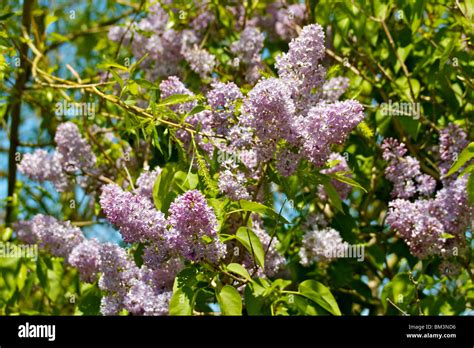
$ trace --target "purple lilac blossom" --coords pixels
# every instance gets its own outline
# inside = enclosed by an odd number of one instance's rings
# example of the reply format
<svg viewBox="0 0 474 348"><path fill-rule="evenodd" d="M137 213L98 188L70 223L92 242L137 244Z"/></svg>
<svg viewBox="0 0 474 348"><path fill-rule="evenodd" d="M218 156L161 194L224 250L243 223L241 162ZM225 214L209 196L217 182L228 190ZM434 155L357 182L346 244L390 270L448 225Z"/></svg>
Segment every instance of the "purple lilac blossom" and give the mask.
<svg viewBox="0 0 474 348"><path fill-rule="evenodd" d="M76 246L71 252L68 257L68 261L70 265L74 267L78 270L81 280L85 282L91 283L96 280L99 268L99 259L100 243L94 239L85 240Z"/></svg>
<svg viewBox="0 0 474 348"><path fill-rule="evenodd" d="M298 33L296 29L302 25L306 18L306 8L305 4L298 3L290 5L286 8L280 8L276 13L275 31L280 38L287 41L296 37Z"/></svg>
<svg viewBox="0 0 474 348"><path fill-rule="evenodd" d="M216 64L216 60L215 56L211 54L206 50L196 46L194 47L183 51L183 55L185 59L189 64L191 69L198 74L202 78L208 78L214 69Z"/></svg>
<svg viewBox="0 0 474 348"><path fill-rule="evenodd" d="M276 142L281 138L287 139L290 142L294 142L295 134L291 126L294 117L295 107L291 97L291 93L286 83L279 79L273 78L260 80L257 84L248 94L243 103L242 109L244 114L260 141L259 151L259 155L262 161L266 161L272 158L276 147Z"/></svg>
<svg viewBox="0 0 474 348"><path fill-rule="evenodd" d="M71 183L64 171L63 171L60 159L61 156L57 153L50 154L42 149L38 149L34 152L25 154L18 166L18 170L23 174L32 180L40 182L51 181L58 192L64 192L70 189Z"/></svg>
<svg viewBox="0 0 474 348"><path fill-rule="evenodd" d="M356 100L347 100L345 101L339 101L330 104L324 103L320 103L316 106L310 109L306 117L300 116L295 119L294 126L299 134L303 144L302 149L304 155L316 166L322 166L330 156L330 145L335 144L341 145L348 135L364 118L363 107Z"/></svg>
<svg viewBox="0 0 474 348"><path fill-rule="evenodd" d="M137 180L135 185L136 187L134 191L135 194L143 196L152 199L152 195L154 184L157 178L161 172L161 167L157 167L151 171L145 170L141 173Z"/></svg>
<svg viewBox="0 0 474 348"><path fill-rule="evenodd" d="M397 199L390 202L386 222L408 245L412 254L420 258L425 258L430 255L441 255L452 256L452 248L459 248L464 242L464 231L469 226L474 210L467 200L466 188L467 180L464 176L455 180L439 191L433 199L421 199L411 202L405 199ZM455 238L447 238L443 235L447 233Z"/></svg>
<svg viewBox="0 0 474 348"><path fill-rule="evenodd" d="M77 126L71 122L66 122L59 125L56 131L55 140L57 144L57 152L61 155L59 158L63 169L67 172L85 171L86 172L93 168L96 162L96 158L92 151L91 147L85 139L81 135Z"/></svg>
<svg viewBox="0 0 474 348"><path fill-rule="evenodd" d="M157 210L149 198L141 195L137 195L123 190L116 184L103 185L100 204L108 220L113 224L118 227L126 243L153 241L164 246L166 242L164 237L166 228L166 221L163 213Z"/></svg>
<svg viewBox="0 0 474 348"><path fill-rule="evenodd" d="M69 221L62 222L54 218L55 217L38 214L28 222L22 222L16 225L15 226L18 237L22 240L28 243L37 243L40 249L50 253L55 256L67 258L73 249L78 245L84 241L84 237L80 229L74 226L73 227Z"/></svg>
<svg viewBox="0 0 474 348"><path fill-rule="evenodd" d="M314 261L325 262L329 262L337 257L338 251L349 246L348 243L343 241L339 232L331 228L326 228L322 230L308 230L303 237L302 246L299 252L300 262L303 266L310 266Z"/></svg>
<svg viewBox="0 0 474 348"><path fill-rule="evenodd" d="M389 138L384 140L382 145L383 153L383 159L388 162L385 172L385 177L393 183L393 187L392 196L396 198L402 198L406 199L411 197L418 193L425 196L432 194L436 186L436 181L428 175L421 173L418 160L410 156L406 156L407 149L403 143L399 143L397 139Z"/></svg>
<svg viewBox="0 0 474 348"><path fill-rule="evenodd" d="M326 71L320 63L325 54L324 37L324 33L322 27L316 24L312 24L304 27L298 37L290 42L288 52L278 57L277 57L275 66L278 71L279 77L285 81L288 86L291 86L294 100L298 110L304 111L309 109L317 100L317 95L312 93L313 89L320 87L324 83Z"/></svg>
<svg viewBox="0 0 474 348"><path fill-rule="evenodd" d="M187 259L193 261L197 261L205 259L215 262L225 256L225 245L219 239L217 232L217 220L214 211L208 205L205 198L202 193L196 190L191 190L177 197L170 207L169 212L168 222L171 227L169 232L173 247L176 250Z"/></svg>

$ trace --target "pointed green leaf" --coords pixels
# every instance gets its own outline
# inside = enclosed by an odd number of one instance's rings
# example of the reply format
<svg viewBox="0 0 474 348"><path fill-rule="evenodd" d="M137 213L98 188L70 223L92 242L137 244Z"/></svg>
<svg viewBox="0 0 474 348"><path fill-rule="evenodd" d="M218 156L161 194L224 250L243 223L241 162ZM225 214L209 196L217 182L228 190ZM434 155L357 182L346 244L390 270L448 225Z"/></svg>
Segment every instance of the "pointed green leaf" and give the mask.
<svg viewBox="0 0 474 348"><path fill-rule="evenodd" d="M225 315L235 316L242 315L242 300L239 292L233 287L229 285L225 285L220 291L216 291L216 295L222 314Z"/></svg>
<svg viewBox="0 0 474 348"><path fill-rule="evenodd" d="M261 243L260 239L256 236L254 232L246 227L243 226L238 229L236 233L236 237L243 246L249 251L250 255L254 256L257 263L263 268L264 266L264 261L265 257L264 250Z"/></svg>
<svg viewBox="0 0 474 348"><path fill-rule="evenodd" d="M340 310L336 301L332 294L327 287L320 283L316 281L312 280L307 280L301 283L300 283L298 288L301 295L315 302L323 308L329 312L334 315L340 316L341 314Z"/></svg>

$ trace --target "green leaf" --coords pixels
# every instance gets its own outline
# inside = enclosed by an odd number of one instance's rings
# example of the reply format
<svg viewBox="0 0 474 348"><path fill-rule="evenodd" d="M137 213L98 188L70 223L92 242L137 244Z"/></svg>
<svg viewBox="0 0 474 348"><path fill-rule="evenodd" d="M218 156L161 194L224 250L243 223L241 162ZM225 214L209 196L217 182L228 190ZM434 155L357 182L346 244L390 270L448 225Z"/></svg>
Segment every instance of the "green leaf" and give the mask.
<svg viewBox="0 0 474 348"><path fill-rule="evenodd" d="M135 80L137 84L147 89L154 90L159 89L159 86L158 86L151 82L145 79L140 78Z"/></svg>
<svg viewBox="0 0 474 348"><path fill-rule="evenodd" d="M388 299L394 303L399 307L405 309L411 307L410 302L414 299L415 295L415 287L407 273L399 273L389 282L384 286L381 296L381 301L383 306L386 311L389 305L396 313L401 314L398 310L391 305L388 304Z"/></svg>
<svg viewBox="0 0 474 348"><path fill-rule="evenodd" d="M171 203L174 198L170 194L175 172L174 167L170 165L166 165L162 170L160 174L157 178L154 184L153 191L153 198L156 208L162 212L166 213ZM176 197L176 195L173 196Z"/></svg>
<svg viewBox="0 0 474 348"><path fill-rule="evenodd" d="M322 183L328 196L331 203L336 209L342 213L344 213L342 206L342 202L340 197L330 180L323 180L323 182Z"/></svg>
<svg viewBox="0 0 474 348"><path fill-rule="evenodd" d="M236 235L237 240L249 251L250 255L254 256L257 263L264 269L264 261L265 257L264 250L261 243L260 239L256 236L254 232L248 228L243 226L237 230Z"/></svg>
<svg viewBox="0 0 474 348"><path fill-rule="evenodd" d="M290 223L282 216L273 209L260 203L246 200L240 200L239 202L241 209L230 212L227 214L231 214L238 211L249 211L254 212L259 214L263 214L269 217L277 220L281 220L283 223L288 224Z"/></svg>
<svg viewBox="0 0 474 348"><path fill-rule="evenodd" d="M191 190L196 188L199 182L199 176L190 172L177 171L174 176L175 181L176 185L184 191L186 191Z"/></svg>
<svg viewBox="0 0 474 348"><path fill-rule="evenodd" d="M69 38L58 33L54 32L53 32L48 35L49 36L48 39L54 42L68 42L69 40Z"/></svg>
<svg viewBox="0 0 474 348"><path fill-rule="evenodd" d="M128 68L122 65L113 62L110 62L106 63L102 63L98 65L98 68L110 68L112 67L117 68L124 71L128 71Z"/></svg>
<svg viewBox="0 0 474 348"><path fill-rule="evenodd" d="M401 116L403 117L398 117L393 121L397 122L398 121L401 125L404 130L414 139L416 140L418 136L421 125L421 123L417 120L416 120L411 117Z"/></svg>
<svg viewBox="0 0 474 348"><path fill-rule="evenodd" d="M26 265L22 263L20 267L19 271L17 275L17 283L18 291L20 291L24 288L27 277L28 269Z"/></svg>
<svg viewBox="0 0 474 348"><path fill-rule="evenodd" d="M245 307L248 315L261 315L270 314L268 310L268 313L263 313L265 301L264 297L256 295L254 291L255 286L252 281L252 283L248 283L245 289L244 293L245 303Z"/></svg>
<svg viewBox="0 0 474 348"><path fill-rule="evenodd" d="M462 177L467 174L469 173L473 173L474 171L474 163L471 164L466 166L462 171L459 176Z"/></svg>
<svg viewBox="0 0 474 348"><path fill-rule="evenodd" d="M40 284L42 288L46 288L47 286L47 273L48 269L42 257L38 257L37 259L36 266L36 271Z"/></svg>
<svg viewBox="0 0 474 348"><path fill-rule="evenodd" d="M468 195L468 199L471 204L474 204L474 173L471 173L468 179L467 187Z"/></svg>
<svg viewBox="0 0 474 348"><path fill-rule="evenodd" d="M138 95L138 85L135 81L131 80L130 79L127 83L127 87L131 94L134 95Z"/></svg>
<svg viewBox="0 0 474 348"><path fill-rule="evenodd" d="M291 304L292 301L297 309L300 315L313 316L329 315L327 313L327 312L318 305L312 301L311 301L304 297L300 296L294 296L291 301L287 300L287 302Z"/></svg>
<svg viewBox="0 0 474 348"><path fill-rule="evenodd" d="M192 300L192 290L188 287L184 287L182 288L178 288L174 291L170 301L169 310L170 315L175 315L179 316L188 315L192 315L193 311Z"/></svg>
<svg viewBox="0 0 474 348"><path fill-rule="evenodd" d="M148 57L149 53L147 53L137 61L134 63L132 65L129 70L130 71L130 75L133 74L133 73L140 64Z"/></svg>
<svg viewBox="0 0 474 348"><path fill-rule="evenodd" d="M89 288L83 292L79 301L78 306L80 311L85 315L100 315L101 294L99 289L94 285Z"/></svg>
<svg viewBox="0 0 474 348"><path fill-rule="evenodd" d="M124 81L123 80L119 75L119 74L112 69L109 69L109 70L112 74L117 83L119 84L121 89L123 89L124 85Z"/></svg>
<svg viewBox="0 0 474 348"><path fill-rule="evenodd" d="M11 13L5 13L7 14L0 15L0 21L3 21L16 14L13 12L9 12Z"/></svg>
<svg viewBox="0 0 474 348"><path fill-rule="evenodd" d="M231 315L236 316L242 314L242 300L239 292L233 287L229 285L225 285L220 291L216 291L216 295L221 311L223 315Z"/></svg>
<svg viewBox="0 0 474 348"><path fill-rule="evenodd" d="M365 188L352 178L348 177L341 173L336 173L328 175L335 179L341 182L348 184L348 185L362 189L364 192L368 192Z"/></svg>
<svg viewBox="0 0 474 348"><path fill-rule="evenodd" d="M187 115L187 116L191 116L200 112L204 111L206 109L205 107L201 105L198 105L194 107Z"/></svg>
<svg viewBox="0 0 474 348"><path fill-rule="evenodd" d="M196 99L197 99L197 97L193 95L183 94L176 94L168 97L164 99L158 104L157 103L157 107L168 106L184 103L192 101Z"/></svg>
<svg viewBox="0 0 474 348"><path fill-rule="evenodd" d="M458 157L457 159L454 163L451 168L446 175L446 176L450 176L451 175L457 171L466 164L467 161L474 157L474 142L471 142L461 153Z"/></svg>
<svg viewBox="0 0 474 348"><path fill-rule="evenodd" d="M246 269L241 265L237 263L229 263L231 264L227 265L227 269L228 271L236 274L241 276L245 279L250 281L251 279L250 275Z"/></svg>
<svg viewBox="0 0 474 348"><path fill-rule="evenodd" d="M340 316L341 314L340 310L336 301L332 294L327 287L320 283L316 281L312 280L307 280L299 284L298 290L301 295L313 301L329 312L334 315Z"/></svg>

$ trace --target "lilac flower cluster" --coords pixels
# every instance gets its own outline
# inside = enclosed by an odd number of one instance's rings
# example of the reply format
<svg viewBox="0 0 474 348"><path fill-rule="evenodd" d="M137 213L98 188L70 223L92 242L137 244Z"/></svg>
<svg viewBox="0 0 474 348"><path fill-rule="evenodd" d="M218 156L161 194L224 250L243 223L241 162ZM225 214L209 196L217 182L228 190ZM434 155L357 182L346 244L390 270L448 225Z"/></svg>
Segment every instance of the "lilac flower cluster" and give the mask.
<svg viewBox="0 0 474 348"><path fill-rule="evenodd" d="M457 176L447 177L449 178L444 177L447 173L457 158L457 157L468 144L467 135L460 127L455 124L449 124L448 126L440 131L439 144L439 150L440 162L439 167L442 177L443 184L444 182L445 184Z"/></svg>
<svg viewBox="0 0 474 348"><path fill-rule="evenodd" d="M429 255L438 254L443 250L445 239L442 238L443 230L443 225L440 221L430 214L430 210L433 202L426 200L420 200L413 202L402 199L397 199L390 202L386 221L405 241L409 247L412 254L420 258L424 258Z"/></svg>
<svg viewBox="0 0 474 348"><path fill-rule="evenodd" d="M467 179L463 177L457 179L436 193L435 199L421 199L411 202L405 199L397 199L389 203L389 209L386 220L387 224L401 237L405 240L412 254L420 258L424 258L431 255L453 256L453 248L459 249L465 242L464 232L469 225L474 212L473 206L468 203L466 189ZM453 238L448 238L444 234L449 234Z"/></svg>
<svg viewBox="0 0 474 348"><path fill-rule="evenodd" d="M148 283L153 285L156 289L167 290L172 289L175 277L184 267L184 263L182 259L178 257L172 257L167 260L163 260L157 257L159 252L154 245L150 245L145 248L143 257L144 265L141 270L142 272L142 279Z"/></svg>
<svg viewBox="0 0 474 348"><path fill-rule="evenodd" d="M145 170L141 173L137 180L135 185L136 187L134 191L135 194L140 196L152 198L153 189L155 181L162 171L160 167L156 167L153 171Z"/></svg>
<svg viewBox="0 0 474 348"><path fill-rule="evenodd" d="M30 154L25 154L22 160L18 165L18 170L31 179L40 182L47 181L51 181L59 193L66 191L73 185L71 179L67 174L74 174L79 171L83 173L87 173L92 172L96 162L96 158L92 151L91 147L81 135L77 126L71 122L66 122L59 125L56 132L55 139L57 146L56 151L49 155L45 150L39 149Z"/></svg>
<svg viewBox="0 0 474 348"><path fill-rule="evenodd" d="M208 205L203 194L196 190L191 190L177 197L175 201L170 205L168 222L171 227L170 233L171 246L188 260L195 261L208 260L212 262L216 262L225 256L226 251L225 246L219 239L217 232L217 220L214 211Z"/></svg>
<svg viewBox="0 0 474 348"><path fill-rule="evenodd" d="M294 133L291 126L295 111L295 107L291 97L291 92L284 80L273 78L261 80L249 93L243 104L242 109L245 119L254 130L259 140L259 159L263 161L267 161L271 159L275 151L278 140L282 138L292 142L294 141Z"/></svg>
<svg viewBox="0 0 474 348"><path fill-rule="evenodd" d="M341 237L339 232L331 228L326 228L322 230L308 230L303 237L302 246L299 251L300 263L304 266L310 266L314 261L323 262L329 262L333 260L338 250L350 246Z"/></svg>
<svg viewBox="0 0 474 348"><path fill-rule="evenodd" d="M127 254L126 250L114 244L108 243L101 245L100 252L100 268L101 276L99 280L99 288L107 294L101 298L101 313L104 315L117 315L123 307L126 295L130 288L133 280L138 278L139 271L132 258Z"/></svg>
<svg viewBox="0 0 474 348"><path fill-rule="evenodd" d="M311 93L315 88L319 88L324 82L326 72L324 68L320 63L325 54L324 37L324 33L321 25L313 24L304 27L298 37L290 42L288 52L277 58L275 66L281 79L285 80L288 85L292 87L293 95L296 105L299 110L308 110L310 106L315 105L316 94Z"/></svg>
<svg viewBox="0 0 474 348"><path fill-rule="evenodd" d="M286 41L291 39L297 36L297 32L296 28L302 25L306 18L306 8L304 4L298 3L300 4L293 4L285 8L280 8L277 12L276 16L275 31L282 39Z"/></svg>
<svg viewBox="0 0 474 348"><path fill-rule="evenodd" d="M242 62L246 68L246 81L250 83L257 81L260 76L259 69L262 69L261 53L263 48L264 36L257 27L248 26L241 32L239 40L235 41L231 46L231 52L235 54L241 63Z"/></svg>
<svg viewBox="0 0 474 348"><path fill-rule="evenodd" d="M123 305L132 315L158 316L167 315L168 313L169 302L172 295L172 291L163 291L157 290L152 286L141 280L133 278L130 289L124 299Z"/></svg>
<svg viewBox="0 0 474 348"><path fill-rule="evenodd" d="M303 28L300 36L292 41L288 53L276 59L279 78L261 79L248 94L243 103L239 126L252 128L256 139L258 157L259 161L268 161L273 158L277 146L284 140L289 147L281 149L277 155L278 159L277 168L283 175L290 175L298 165L299 158L304 157L317 166L322 166L330 156L332 144L341 145L348 135L363 119L363 107L355 100L337 101L346 86L347 79L332 79L324 85L325 69L318 64L324 55L324 34L320 25L311 25ZM322 92L313 93L318 87L322 87Z"/></svg>
<svg viewBox="0 0 474 348"><path fill-rule="evenodd" d="M192 261L208 260L214 262L225 256L225 247L217 235L217 219L212 209L208 206L204 196L197 190L189 191L176 198L169 208L169 218L165 219L164 214L156 209L150 199L149 194L145 196L139 193L126 192L114 184L104 185L100 201L101 206L109 221L118 227L125 241L129 243L139 242L145 244L143 259L148 271L144 272L149 280L153 280L155 287L167 287L183 264L179 260L178 255Z"/></svg>
<svg viewBox="0 0 474 348"><path fill-rule="evenodd" d="M171 296L170 287L157 286L149 279L149 271L146 267L138 268L133 260L126 250L114 244L107 243L101 246L100 255L100 265L101 277L99 281L99 287L107 294L102 298L101 307L101 313L104 315L116 315L123 309L134 315L167 315L169 302Z"/></svg>
<svg viewBox="0 0 474 348"><path fill-rule="evenodd" d="M153 80L158 77L178 74L180 71L179 62L182 58L181 51L181 36L179 32L166 27L169 20L169 16L163 8L158 3L149 8L148 16L142 19L136 24L130 26L130 23L126 23L124 27L113 27L109 32L109 39L116 42L122 42L123 45L130 46L131 50L136 57L142 57L148 54L148 56L142 63L150 68L146 70L147 78ZM155 62L166 62L166 64L155 64Z"/></svg>
<svg viewBox="0 0 474 348"><path fill-rule="evenodd" d="M242 199L249 200L250 196L245 186L247 180L243 173L238 171L234 172L228 169L220 172L219 177L218 184L219 190L233 200L237 201Z"/></svg>
<svg viewBox="0 0 474 348"><path fill-rule="evenodd" d="M192 70L201 76L201 78L208 78L214 69L216 64L215 56L211 54L206 50L195 46L193 48L187 49L183 51L183 55L186 60L189 64Z"/></svg>
<svg viewBox="0 0 474 348"><path fill-rule="evenodd" d="M41 249L46 251L57 257L67 257L75 247L84 241L84 238L80 229L76 227L72 226L70 222L60 222L53 217L39 214L29 221L24 221L14 226L19 239L28 243L37 244Z"/></svg>
<svg viewBox="0 0 474 348"><path fill-rule="evenodd" d="M217 134L227 135L234 124L233 120L236 109L236 104L238 101L243 99L243 94L235 83L232 82L224 83L217 81L212 84L212 89L207 94L207 101L212 110L212 115L211 126Z"/></svg>
<svg viewBox="0 0 474 348"><path fill-rule="evenodd" d="M42 149L38 149L34 152L25 154L18 166L18 170L30 179L38 182L51 181L55 187L60 193L68 190L71 184L67 176L63 170L61 164L59 157L61 157L56 153L50 154L46 151Z"/></svg>
<svg viewBox="0 0 474 348"><path fill-rule="evenodd" d="M467 177L458 177L454 175L448 178L444 177L454 161L456 153L460 153L467 142L465 132L455 125L451 125L440 131L439 148L440 169L442 174L441 180L444 187L435 193L434 199L419 198L413 202L408 200L417 192L421 195L429 195L435 190L436 182L429 176L420 174L418 161L409 156L405 156L407 151L404 145L393 139L388 139L383 143L384 159L389 162L386 172L386 177L394 183L394 196L402 198L390 202L386 222L408 245L412 254L420 258L436 255L443 257L445 265L454 265L449 259L466 251L466 239L464 233L469 226L474 214L474 207L468 202L467 191ZM448 271L441 269L442 273L453 275Z"/></svg>
<svg viewBox="0 0 474 348"><path fill-rule="evenodd" d="M231 51L240 58L241 61L246 64L250 64L254 63L259 60L261 52L263 48L264 36L258 28L252 27L246 27L240 34L239 40L234 42L231 46Z"/></svg>
<svg viewBox="0 0 474 348"><path fill-rule="evenodd" d="M31 220L17 223L14 227L19 239L29 243L36 243L44 250L55 256L63 257L72 266L78 269L81 280L93 283L100 271L99 288L106 293L101 302L101 314L106 315L117 315L124 309L134 315L167 315L171 291L175 276L185 266L179 255L192 260L200 260L204 259L216 261L225 255L225 246L219 240L217 234L217 220L212 210L198 191L190 191L179 197L170 209L170 217L168 221L152 205L150 198L138 193L125 192L116 185L105 185L101 198L101 205L110 221L119 226L125 240L145 243L142 268L138 268L126 250L114 244L100 244L95 240L86 240L79 229L68 222L60 222L50 216L38 215ZM146 188L149 184L154 172L144 172L138 190ZM173 249L169 245L163 246L168 242L174 242ZM169 223L171 231L166 230ZM149 196L149 190L143 191Z"/></svg>
<svg viewBox="0 0 474 348"><path fill-rule="evenodd" d="M338 101L333 104L322 102L310 109L306 117L302 116L298 116L295 121L295 128L303 143L302 153L316 166L322 166L329 157L331 144L342 144L348 135L364 117L363 112L363 107L357 102L353 100L347 100L345 101Z"/></svg>
<svg viewBox="0 0 474 348"><path fill-rule="evenodd" d="M203 195L198 191L189 191L178 197L172 204L169 210L170 216L166 222L162 213L155 209L148 198L133 193L125 192L116 185L106 185L103 190L101 205L110 221L119 227L126 241L133 242L137 241L145 243L143 258L144 264L141 269L137 268L124 251L115 247L106 246L106 255L110 256L101 261L105 268L100 282L101 288L109 293L103 300L102 313L107 314L117 314L120 309L124 308L134 315L159 315L167 313L170 292L175 276L185 266L179 256L192 261L208 260L214 263L225 255L225 246L219 239L217 233L217 222L214 212L207 204Z"/></svg>
<svg viewBox="0 0 474 348"><path fill-rule="evenodd" d="M320 98L329 102L334 102L338 100L341 96L346 91L349 86L349 79L344 77L335 77L325 82L322 87L321 94Z"/></svg>
<svg viewBox="0 0 474 348"><path fill-rule="evenodd" d="M407 150L404 144L393 138L384 139L382 146L384 160L388 162L388 165L385 171L385 177L393 183L393 187L392 196L399 198L409 198L413 196L417 193L424 196L429 196L435 190L436 182L432 177L421 173L418 160L410 156L405 156Z"/></svg>
<svg viewBox="0 0 474 348"><path fill-rule="evenodd" d="M307 16L306 6L302 3L291 4L289 5L284 1L277 1L269 3L266 9L266 15L260 16L256 18L258 25L264 29L268 34L269 39L273 41L278 40L288 41L298 36L298 32L301 28L306 20Z"/></svg>
<svg viewBox="0 0 474 348"><path fill-rule="evenodd" d="M166 228L166 220L163 213L157 210L149 198L149 197L131 193L123 190L116 184L103 185L100 204L108 220L119 228L125 242L129 243L150 241L159 242L163 241Z"/></svg>
<svg viewBox="0 0 474 348"><path fill-rule="evenodd" d="M74 248L71 252L68 257L68 261L70 265L78 269L80 276L81 280L90 283L94 282L97 277L99 268L99 261L100 243L94 239L84 240Z"/></svg>
<svg viewBox="0 0 474 348"><path fill-rule="evenodd" d="M71 225L70 221L60 222L53 217L39 214L28 221L20 221L13 225L19 240L31 244L38 244L40 249L53 255L53 256L62 257L72 266L78 269L81 280L88 282L93 282L97 277L99 266L99 243L95 240L89 240L85 239L80 229Z"/></svg>
<svg viewBox="0 0 474 348"><path fill-rule="evenodd" d="M123 44L130 47L133 54L137 57L149 56L142 63L149 68L145 71L147 79L152 80L173 75L179 75L181 71L180 62L186 59L192 70L207 78L215 67L215 57L204 49L197 46L203 32L212 20L214 15L208 11L203 11L190 22L190 29L179 31L172 28L168 25L170 19L168 14L158 2L149 8L148 15L127 30L128 24L124 27L113 27L109 33L109 37L112 41L121 42L123 37Z"/></svg>
<svg viewBox="0 0 474 348"><path fill-rule="evenodd" d="M88 142L82 137L76 124L70 122L66 122L59 125L56 131L55 140L57 147L57 151L60 155L59 157L63 170L69 173L72 172L83 171L87 172L96 164L96 159Z"/></svg>
<svg viewBox="0 0 474 348"><path fill-rule="evenodd" d="M297 168L301 159L301 155L295 152L288 148L282 148L277 154L276 168L282 176L287 177L293 174Z"/></svg>

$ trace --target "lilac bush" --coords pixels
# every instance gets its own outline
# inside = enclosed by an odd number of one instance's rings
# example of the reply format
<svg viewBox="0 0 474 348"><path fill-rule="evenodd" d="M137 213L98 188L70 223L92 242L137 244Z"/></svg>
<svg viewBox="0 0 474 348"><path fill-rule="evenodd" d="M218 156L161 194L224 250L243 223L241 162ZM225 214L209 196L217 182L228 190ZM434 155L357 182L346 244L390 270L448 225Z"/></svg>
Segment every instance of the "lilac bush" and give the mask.
<svg viewBox="0 0 474 348"><path fill-rule="evenodd" d="M411 5L403 5L407 19L396 21L393 6L387 6L386 13L366 13L360 1L339 3L286 1L233 3L201 1L177 2L162 0L142 4L91 29L84 40L96 39L89 57L67 65L68 77L56 66L47 51L83 36L58 32L40 43L38 34L28 42L32 78L23 91L42 115L38 145L11 135L9 155L8 194L2 240L39 248L38 260L18 263L16 278L37 277L12 288L34 292L30 302L56 313L116 316L206 315L411 314L472 314L472 301L468 294L474 280L472 269L473 175L472 127L466 115L473 110L469 92L467 56L471 47L467 36L445 45L447 27L463 31L442 14L439 27L432 28L432 5L420 12ZM29 299L9 293L5 301L0 290L0 312L24 314L14 300L29 306ZM71 105L69 112L49 115L56 101ZM78 295L78 304L69 306L63 298ZM0 60L0 81L10 71ZM79 108L93 104L93 116ZM316 291L331 307L315 300ZM7 275L0 285L10 291ZM450 47L449 53L438 52L440 46ZM59 303L57 313L50 303Z"/></svg>

